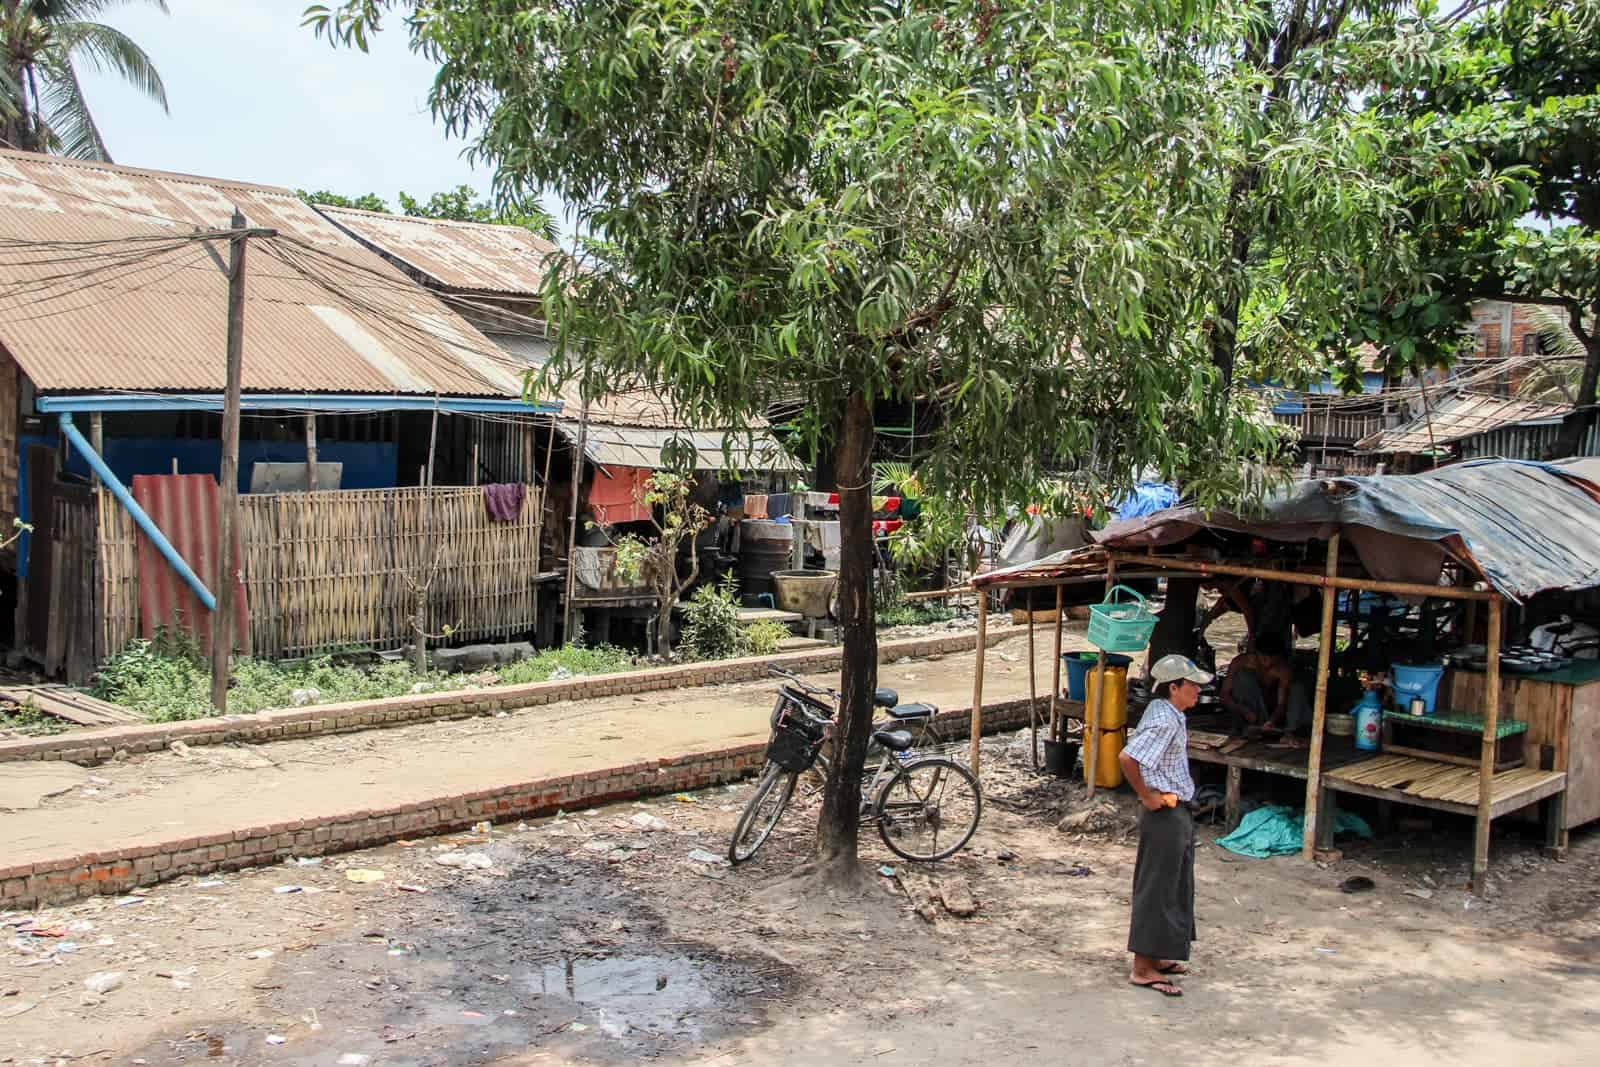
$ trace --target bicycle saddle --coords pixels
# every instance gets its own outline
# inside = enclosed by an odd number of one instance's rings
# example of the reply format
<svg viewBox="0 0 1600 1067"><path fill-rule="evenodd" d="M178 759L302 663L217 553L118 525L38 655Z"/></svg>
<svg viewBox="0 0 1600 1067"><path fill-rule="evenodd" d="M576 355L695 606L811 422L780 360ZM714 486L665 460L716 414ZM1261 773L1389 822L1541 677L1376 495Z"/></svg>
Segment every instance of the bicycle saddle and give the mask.
<svg viewBox="0 0 1600 1067"><path fill-rule="evenodd" d="M891 718L900 721L928 718L937 713L937 708L931 704L923 703L909 703L888 708L887 713Z"/></svg>
<svg viewBox="0 0 1600 1067"><path fill-rule="evenodd" d="M879 688L874 691L873 702L875 706L883 708L894 708L898 702L898 695L896 690L888 688Z"/></svg>
<svg viewBox="0 0 1600 1067"><path fill-rule="evenodd" d="M914 740L910 731L902 730L881 729L872 733L872 739L881 746L892 751L901 752L909 750L914 745Z"/></svg>

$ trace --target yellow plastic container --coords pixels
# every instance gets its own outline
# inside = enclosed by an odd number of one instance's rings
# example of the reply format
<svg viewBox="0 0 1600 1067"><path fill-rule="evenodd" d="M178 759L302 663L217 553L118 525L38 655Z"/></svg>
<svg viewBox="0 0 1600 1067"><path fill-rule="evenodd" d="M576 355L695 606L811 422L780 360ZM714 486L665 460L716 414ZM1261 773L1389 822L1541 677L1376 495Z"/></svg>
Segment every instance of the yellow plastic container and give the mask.
<svg viewBox="0 0 1600 1067"><path fill-rule="evenodd" d="M1120 786L1124 780L1119 761L1119 757L1125 746L1126 733L1125 729L1106 730L1100 733L1094 779L1094 785L1098 788L1114 789ZM1085 781L1088 782L1088 761L1085 757L1084 764Z"/></svg>
<svg viewBox="0 0 1600 1067"><path fill-rule="evenodd" d="M1121 730L1128 724L1128 672L1126 667L1108 667L1105 671L1105 697L1099 701L1099 727L1103 730ZM1085 704L1086 722L1088 709L1095 706L1098 694L1097 678L1099 673L1097 669L1091 668L1086 676L1086 689L1087 699Z"/></svg>

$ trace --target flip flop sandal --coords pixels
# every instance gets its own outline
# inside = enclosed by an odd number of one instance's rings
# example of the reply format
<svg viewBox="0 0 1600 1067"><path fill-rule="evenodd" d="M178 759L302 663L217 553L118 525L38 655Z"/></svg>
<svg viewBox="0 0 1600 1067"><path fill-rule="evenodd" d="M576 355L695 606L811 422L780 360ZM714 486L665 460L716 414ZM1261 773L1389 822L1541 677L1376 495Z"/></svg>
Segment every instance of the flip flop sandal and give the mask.
<svg viewBox="0 0 1600 1067"><path fill-rule="evenodd" d="M1156 968L1161 975L1181 976L1191 973L1188 967L1184 962L1174 961L1164 967Z"/></svg>
<svg viewBox="0 0 1600 1067"><path fill-rule="evenodd" d="M1150 982L1139 982L1130 980L1130 984L1136 987L1151 989L1166 997L1173 998L1183 996L1182 989L1170 982L1163 979Z"/></svg>

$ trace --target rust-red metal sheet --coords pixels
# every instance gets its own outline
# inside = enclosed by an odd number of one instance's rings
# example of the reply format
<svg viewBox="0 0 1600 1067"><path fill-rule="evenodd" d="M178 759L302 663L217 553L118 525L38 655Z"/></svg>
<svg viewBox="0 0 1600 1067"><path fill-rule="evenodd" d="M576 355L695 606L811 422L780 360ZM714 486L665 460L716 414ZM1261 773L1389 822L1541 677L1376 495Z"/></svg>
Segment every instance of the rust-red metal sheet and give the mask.
<svg viewBox="0 0 1600 1067"><path fill-rule="evenodd" d="M236 207L253 227L277 231L250 241L246 277L244 388L253 391L520 397L524 366L406 274L309 207L289 190L0 150L0 341L42 392L96 390L221 392L224 386L228 241L194 239L194 235L227 229Z"/></svg>
<svg viewBox="0 0 1600 1067"><path fill-rule="evenodd" d="M132 483L133 496L201 580L215 594L217 586L219 487L212 475L136 475ZM148 537L141 532L138 541L138 591L142 635L151 639L159 625L182 630L192 634L208 654L211 646L211 613ZM243 561L236 555L233 569L236 649L248 651L249 631L245 591L240 575Z"/></svg>

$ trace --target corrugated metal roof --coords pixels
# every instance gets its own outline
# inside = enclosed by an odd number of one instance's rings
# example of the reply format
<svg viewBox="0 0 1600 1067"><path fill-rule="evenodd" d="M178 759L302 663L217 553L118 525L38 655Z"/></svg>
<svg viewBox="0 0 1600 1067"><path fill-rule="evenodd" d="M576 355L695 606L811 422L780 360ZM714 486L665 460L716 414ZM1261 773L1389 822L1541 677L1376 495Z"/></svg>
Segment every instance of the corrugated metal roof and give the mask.
<svg viewBox="0 0 1600 1067"><path fill-rule="evenodd" d="M248 251L243 385L246 390L520 396L521 366L414 281L283 189L0 150L0 341L41 390L219 391L224 385L228 242L192 240L194 233L226 229L236 206L251 226L275 229L279 237L251 239Z"/></svg>
<svg viewBox="0 0 1600 1067"><path fill-rule="evenodd" d="M1442 401L1428 413L1405 425L1374 434L1357 443L1359 451L1387 454L1426 454L1438 446L1454 442L1504 426L1521 423L1559 419L1571 410L1570 405L1551 405L1533 401L1480 394L1466 393Z"/></svg>
<svg viewBox="0 0 1600 1067"><path fill-rule="evenodd" d="M1544 591L1600 587L1600 460L1586 459L1556 463L1485 459L1452 465L1422 474L1354 477L1302 481L1266 502L1263 514L1252 516L1182 507L1111 525L1093 535L1106 548L1134 549L1179 544L1205 529L1228 531L1284 542L1324 540L1339 530L1356 549L1366 572L1377 579L1424 582L1436 579L1445 558L1458 559L1506 596L1520 601ZM978 584L1047 576L1068 561L1053 557Z"/></svg>
<svg viewBox="0 0 1600 1067"><path fill-rule="evenodd" d="M692 442L698 454L697 470L717 471L726 469L796 473L806 468L769 433L763 430L692 430L606 425L590 425L585 438L585 453L596 465L656 469L661 467L663 449L672 441L685 439ZM578 422L568 419L557 422L563 432L575 439L578 433Z"/></svg>
<svg viewBox="0 0 1600 1067"><path fill-rule="evenodd" d="M537 297L544 284L544 258L557 247L524 227L420 218L319 205L318 210L352 234L446 288Z"/></svg>

